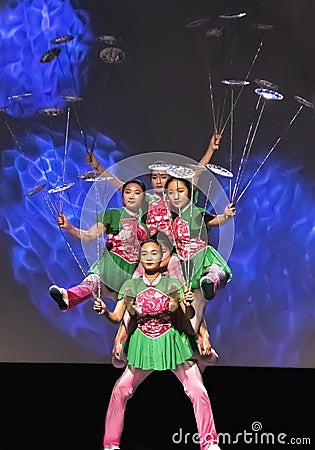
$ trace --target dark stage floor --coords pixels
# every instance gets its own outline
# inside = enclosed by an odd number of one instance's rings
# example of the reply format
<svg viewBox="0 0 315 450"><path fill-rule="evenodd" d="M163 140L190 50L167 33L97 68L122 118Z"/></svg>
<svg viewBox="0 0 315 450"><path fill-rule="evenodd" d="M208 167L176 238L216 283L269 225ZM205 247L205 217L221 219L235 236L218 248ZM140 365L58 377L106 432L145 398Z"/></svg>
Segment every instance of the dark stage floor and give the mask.
<svg viewBox="0 0 315 450"><path fill-rule="evenodd" d="M5 364L1 365L1 423L0 450L84 450L100 450L105 412L113 384L121 372L109 365L71 364ZM285 448L284 442L294 448L315 448L315 435L312 410L315 390L314 369L216 367L206 369L204 380L210 396L218 433L225 433L220 445L222 450L231 449ZM122 450L155 450L160 449L183 450L198 450L200 445L194 443L192 436L197 432L191 405L176 377L170 372L153 373L140 387L128 404L121 446ZM262 433L269 433L269 437L263 437Z"/></svg>

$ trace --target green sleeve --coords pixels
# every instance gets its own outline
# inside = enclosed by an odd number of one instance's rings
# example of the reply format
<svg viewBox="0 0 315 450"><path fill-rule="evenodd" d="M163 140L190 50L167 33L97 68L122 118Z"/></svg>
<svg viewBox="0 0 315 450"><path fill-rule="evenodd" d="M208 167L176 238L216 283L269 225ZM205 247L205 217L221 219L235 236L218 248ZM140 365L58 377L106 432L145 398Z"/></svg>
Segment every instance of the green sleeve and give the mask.
<svg viewBox="0 0 315 450"><path fill-rule="evenodd" d="M135 295L135 284L133 279L130 279L125 281L119 290L118 295L118 301L123 299L126 291L127 289L131 289L133 294L134 297Z"/></svg>
<svg viewBox="0 0 315 450"><path fill-rule="evenodd" d="M145 192L145 194L144 199L147 204L148 202L148 204L158 200L159 198L160 197L156 194L151 194L147 192Z"/></svg>
<svg viewBox="0 0 315 450"><path fill-rule="evenodd" d="M115 233L120 231L121 219L121 209L111 208L102 212L97 215L97 221L101 222L106 228L106 232L107 234L111 233Z"/></svg>
<svg viewBox="0 0 315 450"><path fill-rule="evenodd" d="M176 278L169 278L169 293L174 292L175 289L174 288L179 291L179 302L180 302L184 293L184 285Z"/></svg>

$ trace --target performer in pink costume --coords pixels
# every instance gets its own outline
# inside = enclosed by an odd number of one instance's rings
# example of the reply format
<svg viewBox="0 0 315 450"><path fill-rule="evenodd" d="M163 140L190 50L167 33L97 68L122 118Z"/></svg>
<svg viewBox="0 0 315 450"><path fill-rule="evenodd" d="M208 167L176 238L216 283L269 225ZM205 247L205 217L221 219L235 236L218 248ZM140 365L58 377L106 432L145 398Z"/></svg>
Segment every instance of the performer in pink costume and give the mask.
<svg viewBox="0 0 315 450"><path fill-rule="evenodd" d="M119 295L119 299L113 312L108 311L105 303L100 299L94 300L94 310L103 315L113 323L119 323L122 319L126 309L133 315L136 322L136 328L124 345L128 360L128 365L114 386L107 411L105 422L105 432L103 442L105 450L119 449L120 441L123 430L125 409L128 401L132 396L139 385L146 378L155 370L171 370L183 385L185 392L192 402L198 431L201 450L219 450L218 441L210 400L197 364L190 359L196 346L196 337L189 321L194 313L191 305L194 295L190 292L183 293L183 289L179 281L166 275L162 277L159 267L162 256L162 250L158 243L152 239L141 244L140 253L140 259L145 271L144 276L128 280L123 285ZM187 325L186 332L178 330L175 326L179 312L187 318Z"/></svg>

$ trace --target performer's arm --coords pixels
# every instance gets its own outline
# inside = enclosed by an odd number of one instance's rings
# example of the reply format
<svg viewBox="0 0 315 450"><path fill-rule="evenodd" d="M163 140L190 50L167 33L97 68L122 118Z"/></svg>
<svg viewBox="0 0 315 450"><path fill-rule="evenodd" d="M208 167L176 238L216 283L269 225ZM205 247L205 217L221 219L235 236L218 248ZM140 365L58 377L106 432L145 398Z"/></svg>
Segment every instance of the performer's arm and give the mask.
<svg viewBox="0 0 315 450"><path fill-rule="evenodd" d="M113 347L112 352L112 356L119 360L121 359L122 349L122 345L126 340L128 337L128 335L125 324L121 322L115 338Z"/></svg>
<svg viewBox="0 0 315 450"><path fill-rule="evenodd" d="M207 149L205 153L202 157L199 162L200 165L205 166L210 163L212 157L215 151L219 149L220 142L222 138L222 134L216 133L218 134L213 134L211 138Z"/></svg>
<svg viewBox="0 0 315 450"><path fill-rule="evenodd" d="M217 133L218 134L213 134L211 138L207 149L205 153L199 161L199 167L194 167L195 174L194 179L194 183L197 187L198 184L199 178L204 170L205 170L206 165L209 164L212 157L215 151L218 150L222 135Z"/></svg>
<svg viewBox="0 0 315 450"><path fill-rule="evenodd" d="M236 215L236 209L232 202L226 206L223 214L216 215L215 217L208 221L207 225L210 226L221 226L225 224L232 218Z"/></svg>
<svg viewBox="0 0 315 450"><path fill-rule="evenodd" d="M194 295L192 291L186 290L188 291L185 291L180 302L180 306L182 310L186 316L189 320L193 318L195 314L195 311L192 305L192 303L194 299Z"/></svg>
<svg viewBox="0 0 315 450"><path fill-rule="evenodd" d="M84 230L74 227L63 213L59 213L57 220L57 223L61 229L65 230L72 236L85 242L89 242L95 240L106 233L106 228L104 224L100 222L98 222L91 227L87 230Z"/></svg>
<svg viewBox="0 0 315 450"><path fill-rule="evenodd" d="M104 317L110 321L110 322L115 324L120 323L124 315L126 309L125 302L122 300L117 301L115 308L113 312L109 312L105 303L102 299L98 298L94 300L93 309L100 315L104 315Z"/></svg>
<svg viewBox="0 0 315 450"><path fill-rule="evenodd" d="M200 325L198 336L198 342L200 354L203 356L209 356L211 353L211 343L209 333L206 322L205 318L204 317Z"/></svg>
<svg viewBox="0 0 315 450"><path fill-rule="evenodd" d="M123 182L116 176L103 167L105 166L100 163L95 155L94 151L87 153L86 158L88 165L90 165L99 175L103 175L105 177L109 177L108 182L113 185L116 189L121 190L123 185Z"/></svg>

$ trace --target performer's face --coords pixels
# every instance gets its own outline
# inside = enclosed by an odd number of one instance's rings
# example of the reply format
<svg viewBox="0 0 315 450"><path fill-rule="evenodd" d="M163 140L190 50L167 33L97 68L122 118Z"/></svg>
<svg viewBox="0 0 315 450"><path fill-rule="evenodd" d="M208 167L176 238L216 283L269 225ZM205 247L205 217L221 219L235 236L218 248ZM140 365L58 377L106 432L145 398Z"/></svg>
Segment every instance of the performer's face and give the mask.
<svg viewBox="0 0 315 450"><path fill-rule="evenodd" d="M126 187L122 195L123 197L123 205L129 209L130 210L134 212L138 211L141 206L143 195L143 191L140 186L136 183L129 183Z"/></svg>
<svg viewBox="0 0 315 450"><path fill-rule="evenodd" d="M167 190L167 194L171 204L172 205L177 209L182 208L189 202L189 194L188 189L184 182L180 180L172 180L168 185Z"/></svg>
<svg viewBox="0 0 315 450"><path fill-rule="evenodd" d="M151 174L151 183L153 188L156 192L157 193L161 193L163 190L165 186L166 181L168 180L169 176L166 172L154 172L154 170Z"/></svg>
<svg viewBox="0 0 315 450"><path fill-rule="evenodd" d="M146 273L150 273L151 274L159 271L160 262L162 257L160 249L158 244L153 242L148 242L144 244L143 244L140 251L140 260L143 267Z"/></svg>
<svg viewBox="0 0 315 450"><path fill-rule="evenodd" d="M166 244L162 243L161 242L162 254L162 260L160 264L160 270L165 268L166 267L167 267L169 261L171 256L170 251Z"/></svg>

